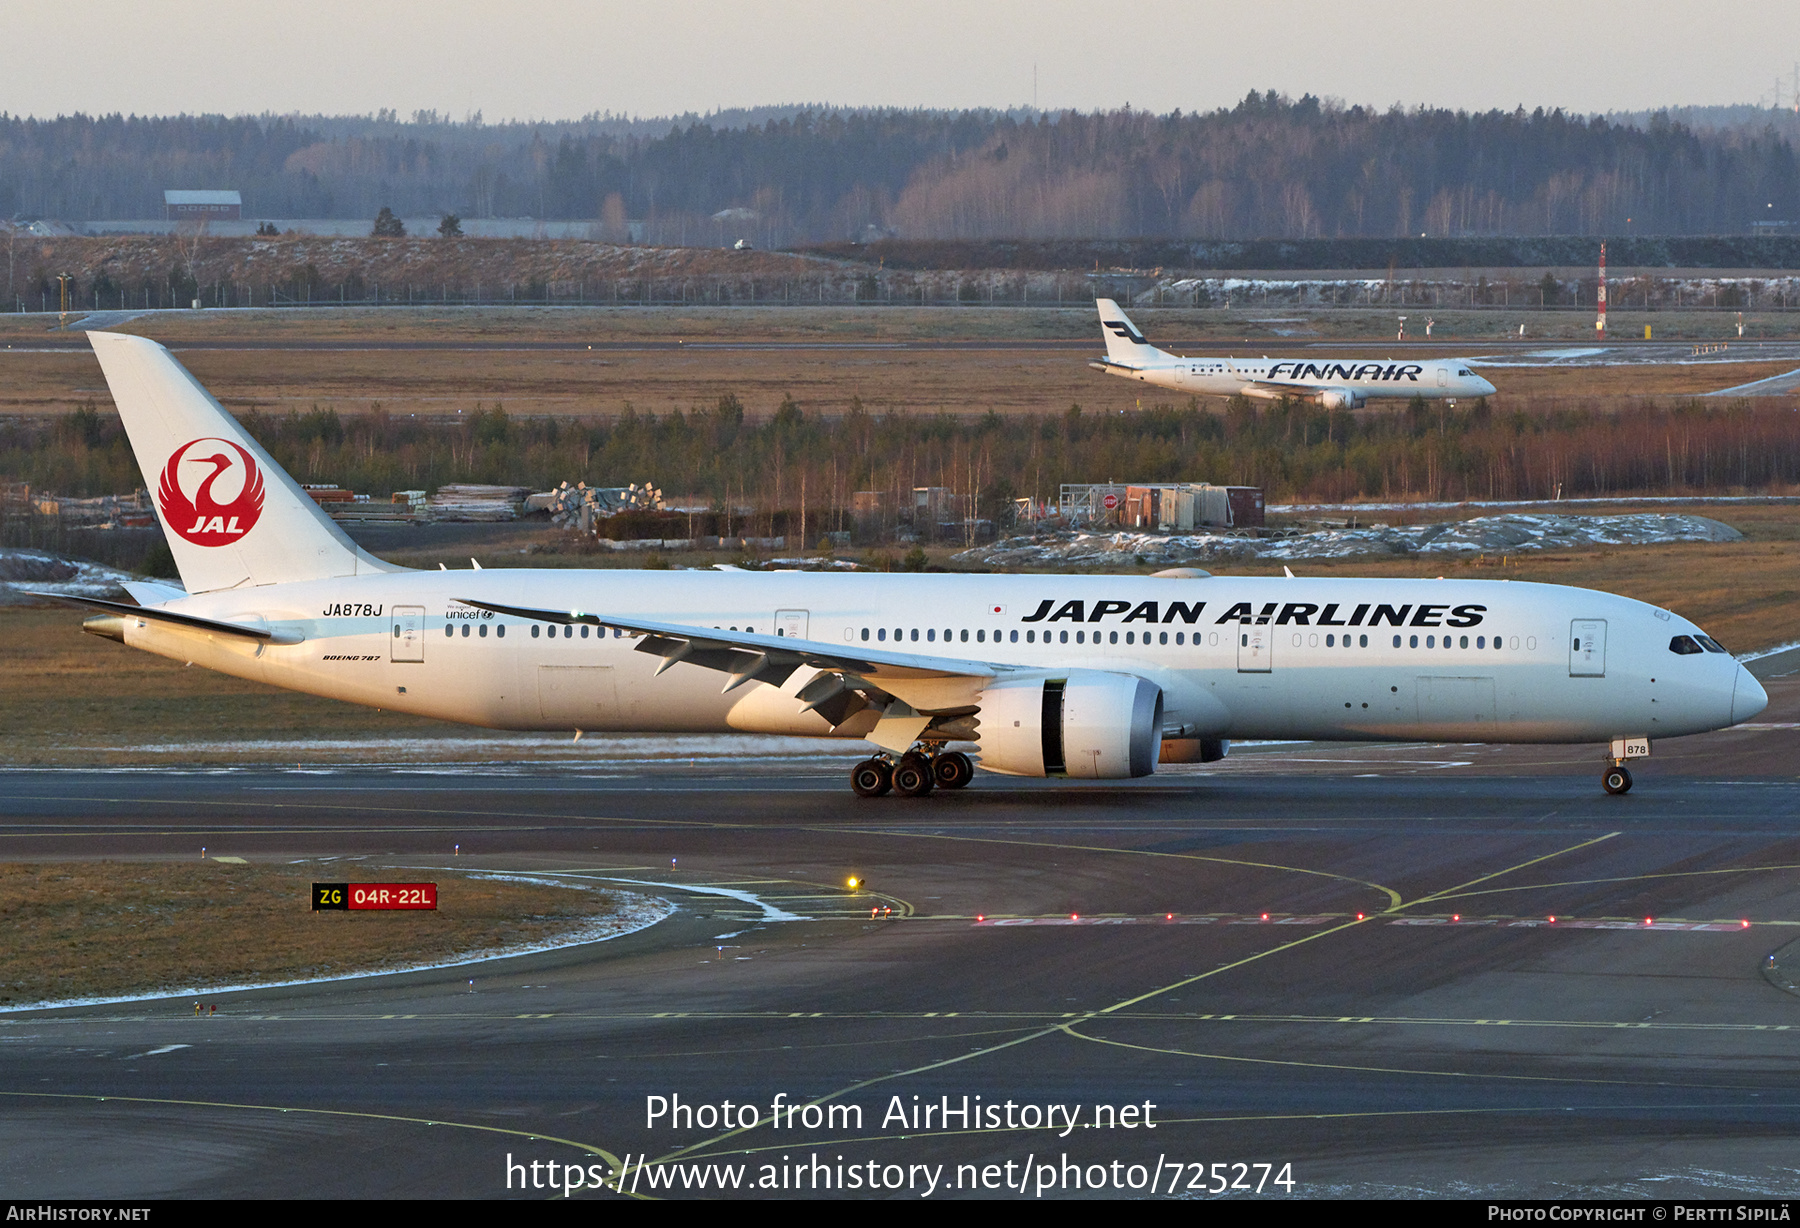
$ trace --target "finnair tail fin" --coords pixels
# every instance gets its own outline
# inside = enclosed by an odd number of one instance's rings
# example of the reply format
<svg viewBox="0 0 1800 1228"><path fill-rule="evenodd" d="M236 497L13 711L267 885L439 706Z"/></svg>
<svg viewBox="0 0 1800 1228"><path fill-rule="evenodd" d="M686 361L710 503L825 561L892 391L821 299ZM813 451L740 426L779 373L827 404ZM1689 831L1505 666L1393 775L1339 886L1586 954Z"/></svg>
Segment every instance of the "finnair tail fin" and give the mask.
<svg viewBox="0 0 1800 1228"><path fill-rule="evenodd" d="M1166 357L1163 352L1148 343L1113 299L1098 299L1097 304L1109 362L1132 367L1139 367Z"/></svg>
<svg viewBox="0 0 1800 1228"><path fill-rule="evenodd" d="M375 558L356 546L165 348L146 338L103 332L88 333L146 482L154 486L157 514L188 593L405 570Z"/></svg>

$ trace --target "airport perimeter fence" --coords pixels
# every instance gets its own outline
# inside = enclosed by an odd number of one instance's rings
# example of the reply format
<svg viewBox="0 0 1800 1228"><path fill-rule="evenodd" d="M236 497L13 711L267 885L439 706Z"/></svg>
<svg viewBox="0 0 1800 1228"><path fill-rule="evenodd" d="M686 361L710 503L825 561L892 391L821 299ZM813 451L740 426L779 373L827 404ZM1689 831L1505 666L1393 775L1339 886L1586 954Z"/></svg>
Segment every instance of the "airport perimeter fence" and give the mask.
<svg viewBox="0 0 1800 1228"><path fill-rule="evenodd" d="M1563 282L1554 290L1540 282L1332 279L1296 280L1221 276L1191 278L1105 272L1030 276L947 274L931 278L823 277L809 279L623 278L464 286L372 283L354 277L332 284L214 282L198 286L151 284L128 288L99 282L74 286L65 308L54 287L12 297L4 310L31 314L213 308L405 307L888 307L1089 308L1097 298L1114 298L1136 311L1215 309L1232 310L1284 309L1538 313L1592 313L1598 308L1596 279ZM1800 309L1800 277L1621 277L1608 280L1608 308L1614 312L1784 313Z"/></svg>

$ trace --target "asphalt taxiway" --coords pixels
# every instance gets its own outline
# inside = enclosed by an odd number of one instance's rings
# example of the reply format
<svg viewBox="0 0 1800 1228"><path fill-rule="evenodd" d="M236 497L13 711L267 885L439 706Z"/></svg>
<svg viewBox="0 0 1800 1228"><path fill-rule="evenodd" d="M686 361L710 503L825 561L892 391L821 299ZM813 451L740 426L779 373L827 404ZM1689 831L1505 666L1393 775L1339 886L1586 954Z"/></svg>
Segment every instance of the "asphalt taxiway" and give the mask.
<svg viewBox="0 0 1800 1228"><path fill-rule="evenodd" d="M1628 796L1603 795L1594 748L1277 746L1136 782L1086 785L983 777L963 793L857 802L834 765L764 764L745 775L646 764L642 771L494 777L467 768L6 773L0 796L0 844L10 859L195 856L200 846L248 858L363 857L370 866L478 866L567 875L672 899L671 920L614 942L458 969L216 996L218 1015L194 1019L191 998L0 1015L0 1191L10 1198L196 1196L550 1196L542 1181L567 1164L643 1196L721 1196L841 1194L901 1197L1189 1195L1290 1176L1294 1195L1787 1195L1800 1186L1800 1001L1790 943L1800 936L1800 785L1793 755L1800 677L1773 677L1770 709L1748 727L1660 745ZM693 1106L754 1106L756 1126L648 1119L656 1097ZM769 1124L769 1108L819 1102L818 1123ZM913 1114L966 1105L993 1118Z"/></svg>

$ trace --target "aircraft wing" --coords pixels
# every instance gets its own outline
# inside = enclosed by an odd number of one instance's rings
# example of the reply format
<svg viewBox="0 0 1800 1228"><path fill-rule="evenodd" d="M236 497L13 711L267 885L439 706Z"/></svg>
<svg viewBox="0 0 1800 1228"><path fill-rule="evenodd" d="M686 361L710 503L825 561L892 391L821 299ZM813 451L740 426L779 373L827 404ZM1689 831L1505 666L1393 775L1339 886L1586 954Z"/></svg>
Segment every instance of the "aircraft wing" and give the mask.
<svg viewBox="0 0 1800 1228"><path fill-rule="evenodd" d="M1319 383L1285 382L1256 379L1246 381L1240 391L1241 395L1269 399L1278 399L1285 396L1308 395L1315 395L1326 388L1338 386Z"/></svg>
<svg viewBox="0 0 1800 1228"><path fill-rule="evenodd" d="M864 681L882 691L910 697L927 693L971 691L967 683L983 684L997 675L1016 671L1016 666L875 649L865 645L839 645L801 639L575 611L520 607L469 599L458 599L461 604L515 617L560 624L582 624L614 628L642 638L635 649L664 658L657 674L683 661L729 674L724 690L728 692L753 680L780 686L802 665ZM939 680L952 686L930 685Z"/></svg>

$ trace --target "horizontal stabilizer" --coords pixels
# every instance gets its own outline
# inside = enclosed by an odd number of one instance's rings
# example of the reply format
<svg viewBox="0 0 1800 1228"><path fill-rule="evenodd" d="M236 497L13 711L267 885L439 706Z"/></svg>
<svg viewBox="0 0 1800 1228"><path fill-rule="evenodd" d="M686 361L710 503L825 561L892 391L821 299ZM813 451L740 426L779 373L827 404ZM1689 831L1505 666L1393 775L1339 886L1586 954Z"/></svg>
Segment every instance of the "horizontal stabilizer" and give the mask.
<svg viewBox="0 0 1800 1228"><path fill-rule="evenodd" d="M170 601L184 598L189 595L185 590L177 586L151 581L123 580L118 583L141 605L160 605Z"/></svg>
<svg viewBox="0 0 1800 1228"><path fill-rule="evenodd" d="M92 598L34 592L27 595L93 609L124 617L156 622L275 644L298 643L304 638L297 634L272 631L265 626L254 626L181 613L158 607L149 607Z"/></svg>

